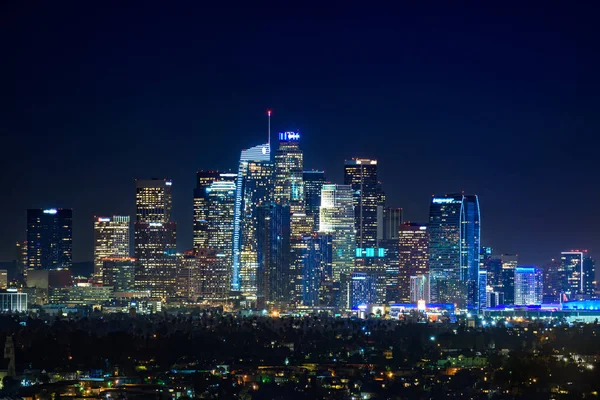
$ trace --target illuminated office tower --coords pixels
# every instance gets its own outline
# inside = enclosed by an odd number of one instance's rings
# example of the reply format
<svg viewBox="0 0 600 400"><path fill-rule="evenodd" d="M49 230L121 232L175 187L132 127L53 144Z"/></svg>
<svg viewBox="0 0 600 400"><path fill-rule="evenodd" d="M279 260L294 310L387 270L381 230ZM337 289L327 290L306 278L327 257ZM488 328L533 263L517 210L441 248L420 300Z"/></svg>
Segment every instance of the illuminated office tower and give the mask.
<svg viewBox="0 0 600 400"><path fill-rule="evenodd" d="M27 209L27 267L34 269L44 269L71 268L72 264L72 209Z"/></svg>
<svg viewBox="0 0 600 400"><path fill-rule="evenodd" d="M572 250L570 251L561 252L561 257L560 270L562 281L562 289L570 300L575 299L575 295L594 295L594 290L595 270L594 261L588 255L586 250Z"/></svg>
<svg viewBox="0 0 600 400"><path fill-rule="evenodd" d="M399 260L398 256L399 246L399 232L402 221L402 208L388 208L378 207L382 214L380 219L381 223L378 223L378 238L379 248L383 248L385 252L384 264L386 285L386 302L397 302L399 298L399 289L398 285L399 271L398 264Z"/></svg>
<svg viewBox="0 0 600 400"><path fill-rule="evenodd" d="M456 303L459 307L476 308L478 301L478 278L480 251L480 215L478 197L474 195L453 194L442 197L433 197L430 205L429 232L429 249L430 283L432 301L438 303Z"/></svg>
<svg viewBox="0 0 600 400"><path fill-rule="evenodd" d="M135 285L140 290L150 290L151 296L166 299L175 295L174 290L176 275L176 264L174 256L176 244L176 224L170 221L171 216L172 202L171 189L172 181L164 179L153 179L149 180L136 180L136 221L134 225L135 251L135 257L138 262L136 270Z"/></svg>
<svg viewBox="0 0 600 400"><path fill-rule="evenodd" d="M586 254L583 261L583 290L582 294L585 295L591 296L595 294L596 285L595 272L595 261L591 257Z"/></svg>
<svg viewBox="0 0 600 400"><path fill-rule="evenodd" d="M303 171L304 195L305 209L306 215L313 217L315 229L318 229L319 225L319 210L321 202L321 191L322 187L325 182L325 175L324 171L311 170L311 171Z"/></svg>
<svg viewBox="0 0 600 400"><path fill-rule="evenodd" d="M235 184L237 174L226 172L224 173L216 171L198 171L196 175L197 177L197 184L194 190L194 195L193 210L194 214L193 231L193 249L204 248L208 247L208 225L207 218L209 204L207 191L214 182L227 182Z"/></svg>
<svg viewBox="0 0 600 400"><path fill-rule="evenodd" d="M228 299L231 288L231 264L226 258L212 249L198 249L196 256L198 263L198 275L199 283L197 297L202 301L210 303L221 303Z"/></svg>
<svg viewBox="0 0 600 400"><path fill-rule="evenodd" d="M364 249L378 247L377 242L378 226L377 228L378 206L382 206L382 192L377 179L377 161L368 159L354 159L345 161L344 178L344 185L351 185L353 196L354 212L356 236L356 247Z"/></svg>
<svg viewBox="0 0 600 400"><path fill-rule="evenodd" d="M429 274L421 274L423 275L410 276L409 280L410 288L409 302L415 304L421 301L425 301L425 303L430 303L430 289Z"/></svg>
<svg viewBox="0 0 600 400"><path fill-rule="evenodd" d="M136 221L141 223L160 222L170 222L172 207L172 196L171 191L172 181L165 179L158 179L154 178L149 180L136 180Z"/></svg>
<svg viewBox="0 0 600 400"><path fill-rule="evenodd" d="M256 275L258 266L257 255L256 230L257 221L256 214L256 208L260 205L269 203L272 198L274 164L270 161L270 143L242 150L236 182L236 193L234 211L233 261L231 287L233 291L238 291L251 301L256 299Z"/></svg>
<svg viewBox="0 0 600 400"><path fill-rule="evenodd" d="M359 307L359 306L379 304L378 292L377 288L378 284L378 275L365 271L352 271L350 279L350 308L355 309Z"/></svg>
<svg viewBox="0 0 600 400"><path fill-rule="evenodd" d="M258 262L257 279L257 303L260 308L270 305L290 304L292 289L291 285L293 281L290 272L290 206L278 203L272 203L257 207L256 211L257 219L257 258Z"/></svg>
<svg viewBox="0 0 600 400"><path fill-rule="evenodd" d="M290 272L289 276L291 280L290 285L290 300L292 304L300 304L303 300L303 283L304 277L303 273L304 267L304 261L308 244L306 237L312 235L315 230L313 217L301 212L296 212L291 215L290 224Z"/></svg>
<svg viewBox="0 0 600 400"><path fill-rule="evenodd" d="M563 283L561 269L561 260L556 259L552 259L551 261L544 265L544 299L543 303L558 303L563 287Z"/></svg>
<svg viewBox="0 0 600 400"><path fill-rule="evenodd" d="M499 279L499 285L495 291L498 292L503 293L504 297L504 304L515 304L515 282L514 284L515 273L518 263L518 255L512 254L503 254L494 258L500 258L501 267L501 271Z"/></svg>
<svg viewBox="0 0 600 400"><path fill-rule="evenodd" d="M109 257L130 257L130 216L113 216L112 218L108 217L95 217L94 224L94 279L98 284L103 284L103 259Z"/></svg>
<svg viewBox="0 0 600 400"><path fill-rule="evenodd" d="M302 299L302 304L306 306L332 306L331 278L332 258L332 238L330 234L318 234L316 233L302 238L306 244L303 249L302 288L301 287Z"/></svg>
<svg viewBox="0 0 600 400"><path fill-rule="evenodd" d="M487 307L487 292L488 294L487 285L487 271L484 269L480 269L478 275L479 273L478 288L478 307L480 310Z"/></svg>
<svg viewBox="0 0 600 400"><path fill-rule="evenodd" d="M297 132L279 132L279 147L275 155L275 176L274 201L281 204L288 204L292 213L297 212L304 212L304 195L303 172L303 153L299 147L300 134Z"/></svg>
<svg viewBox="0 0 600 400"><path fill-rule="evenodd" d="M168 298L174 294L169 289L174 285L176 269L175 261L172 256L175 252L176 246L176 224L171 222L164 223L160 222L151 222L149 223L135 222L135 257L138 261L136 273L136 287L140 290L150 290L152 297Z"/></svg>
<svg viewBox="0 0 600 400"><path fill-rule="evenodd" d="M514 271L514 291L515 293L514 304L519 305L526 305L541 304L543 296L543 269L536 267L517 267Z"/></svg>
<svg viewBox="0 0 600 400"><path fill-rule="evenodd" d="M128 256L118 257L112 256L114 257L106 257L102 259L103 266L102 269L103 274L102 277L104 286L112 286L115 292L119 292L134 291L136 259Z"/></svg>
<svg viewBox="0 0 600 400"><path fill-rule="evenodd" d="M195 249L208 247L207 220L208 206L207 193L206 189L215 181L219 180L219 171L198 171L196 174L196 188L194 189L193 208L194 217L193 222L193 248Z"/></svg>
<svg viewBox="0 0 600 400"><path fill-rule="evenodd" d="M206 215L207 227L207 248L216 250L218 255L224 257L226 261L230 266L232 262L233 232L233 226L235 202L235 182L231 181L215 181L206 189L207 197L207 211Z"/></svg>
<svg viewBox="0 0 600 400"><path fill-rule="evenodd" d="M338 303L341 308L347 308L349 305L349 282L350 274L353 270L356 244L354 225L354 210L352 189L349 185L325 184L322 188L321 196L320 219L319 233L330 233L332 237L333 256L332 257L332 280L334 285L339 284L339 290Z"/></svg>
<svg viewBox="0 0 600 400"><path fill-rule="evenodd" d="M402 303L410 302L411 286L411 277L425 275L429 274L429 251L428 247L429 241L427 226L423 224L409 222L400 225L398 239L398 280L399 298L396 300Z"/></svg>

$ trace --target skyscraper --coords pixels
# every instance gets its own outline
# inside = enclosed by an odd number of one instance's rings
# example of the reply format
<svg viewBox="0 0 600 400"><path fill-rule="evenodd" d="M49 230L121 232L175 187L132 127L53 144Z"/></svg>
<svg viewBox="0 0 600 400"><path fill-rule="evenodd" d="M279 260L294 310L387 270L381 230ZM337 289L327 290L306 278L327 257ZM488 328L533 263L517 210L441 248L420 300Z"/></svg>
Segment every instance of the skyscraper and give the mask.
<svg viewBox="0 0 600 400"><path fill-rule="evenodd" d="M172 184L171 180L154 178L149 180L136 180L136 221L144 223L157 222L170 222L172 207L172 201L171 188Z"/></svg>
<svg viewBox="0 0 600 400"><path fill-rule="evenodd" d="M319 210L321 203L321 191L322 187L325 182L325 175L324 171L312 170L303 172L304 193L305 207L305 211L308 216L314 217L314 224L316 230L319 226Z"/></svg>
<svg viewBox="0 0 600 400"><path fill-rule="evenodd" d="M256 292L257 288L256 277L258 265L257 254L256 231L257 218L255 210L260 205L269 203L272 198L274 165L270 159L270 143L242 150L236 183L236 193L234 215L233 255L232 282L232 290L239 291L251 301L256 299Z"/></svg>
<svg viewBox="0 0 600 400"><path fill-rule="evenodd" d="M208 200L209 194L207 191L214 182L227 182L235 184L237 176L236 173L212 171L197 171L197 185L194 191L194 198L193 207L194 213L193 244L195 249L208 247L208 210L209 204Z"/></svg>
<svg viewBox="0 0 600 400"><path fill-rule="evenodd" d="M338 298L340 307L345 308L349 307L349 277L354 267L355 247L354 212L354 208L352 188L348 185L326 184L322 188L321 196L320 219L319 233L330 233L332 236L332 246L333 250L332 263L332 281L336 284L340 284L340 294Z"/></svg>
<svg viewBox="0 0 600 400"><path fill-rule="evenodd" d="M332 238L330 234L313 234L303 237L306 245L303 249L304 253L302 275L302 304L306 306L328 306L332 304L329 301L325 300L329 294L327 290L331 281L332 253Z"/></svg>
<svg viewBox="0 0 600 400"><path fill-rule="evenodd" d="M290 280L291 278L290 287L291 292L290 301L294 304L301 304L303 296L303 283L304 277L303 273L307 247L309 244L305 238L311 236L315 230L314 223L314 218L302 212L296 212L291 215L290 224Z"/></svg>
<svg viewBox="0 0 600 400"><path fill-rule="evenodd" d="M459 307L476 308L478 301L478 284L480 248L480 215L478 197L474 195L453 194L442 197L433 197L430 206L429 231L429 258L431 277L431 296L433 302L448 303L457 303Z"/></svg>
<svg viewBox="0 0 600 400"><path fill-rule="evenodd" d="M515 293L514 304L521 305L541 304L543 296L543 269L536 267L517 267L514 271L514 291Z"/></svg>
<svg viewBox="0 0 600 400"><path fill-rule="evenodd" d="M291 285L293 281L290 272L290 206L278 203L272 203L257 207L256 211L257 217L257 258L258 262L257 277L257 303L260 308L269 305L290 304L292 289Z"/></svg>
<svg viewBox="0 0 600 400"><path fill-rule="evenodd" d="M119 256L115 257L106 257L102 259L103 266L102 269L103 286L112 286L115 292L124 292L134 290L136 261L135 258L124 256L122 257Z"/></svg>
<svg viewBox="0 0 600 400"><path fill-rule="evenodd" d="M345 161L344 180L344 184L351 186L353 197L356 238L356 247L363 249L377 247L377 210L378 206L382 205L382 193L378 184L377 175L377 161L368 159L354 159Z"/></svg>
<svg viewBox="0 0 600 400"><path fill-rule="evenodd" d="M421 274L419 275L410 276L409 282L410 286L410 290L409 303L417 303L420 301L425 301L425 303L430 303L430 293L429 274Z"/></svg>
<svg viewBox="0 0 600 400"><path fill-rule="evenodd" d="M113 216L112 218L108 217L95 217L94 224L94 278L96 282L101 284L103 281L103 259L109 257L130 257L130 216Z"/></svg>
<svg viewBox="0 0 600 400"><path fill-rule="evenodd" d="M595 263L589 256L586 250L572 250L570 251L561 252L561 260L559 268L560 278L562 281L562 289L570 300L574 300L576 295L593 295L595 290L593 283L595 279Z"/></svg>
<svg viewBox="0 0 600 400"><path fill-rule="evenodd" d="M235 198L236 185L234 181L230 180L213 181L205 190L207 198L206 207L206 246L217 251L217 254L225 258L225 262L230 266L232 262L233 234L234 220Z"/></svg>
<svg viewBox="0 0 600 400"><path fill-rule="evenodd" d="M400 225L398 239L398 292L399 296L395 301L406 302L410 301L411 285L411 277L429 274L429 239L427 226L423 224L409 222Z"/></svg>
<svg viewBox="0 0 600 400"><path fill-rule="evenodd" d="M299 147L300 134L297 132L279 132L279 147L275 155L275 178L274 201L283 204L288 204L292 213L297 212L304 212L304 195L303 172L303 153Z"/></svg>
<svg viewBox="0 0 600 400"><path fill-rule="evenodd" d="M504 304L510 305L515 303L515 273L518 263L518 255L514 254L503 254L499 257L501 261L501 273L498 280L499 286L495 288L495 292L503 293L504 297Z"/></svg>
<svg viewBox="0 0 600 400"><path fill-rule="evenodd" d="M214 249L199 249L196 256L198 260L198 267L197 271L191 270L192 274L197 273L199 281L199 287L197 296L203 301L212 302L223 302L228 298L231 288L231 264L226 258L220 255Z"/></svg>
<svg viewBox="0 0 600 400"><path fill-rule="evenodd" d="M172 181L164 179L152 179L150 180L136 180L136 221L134 225L135 235L135 258L139 261L136 269L135 286L141 290L150 290L151 296L165 299L175 295L176 265L173 255L176 247L176 224L170 221L172 205L171 189Z"/></svg>
<svg viewBox="0 0 600 400"><path fill-rule="evenodd" d="M19 274L23 274L27 267L27 253L28 249L27 240L17 241L15 249L15 257L17 273Z"/></svg>
<svg viewBox="0 0 600 400"><path fill-rule="evenodd" d="M72 265L72 209L28 209L27 214L27 268L40 269L70 268Z"/></svg>
<svg viewBox="0 0 600 400"><path fill-rule="evenodd" d="M595 276L596 271L595 270L595 261L590 256L586 254L583 261L583 295L590 296L594 295L596 289L595 285L596 281Z"/></svg>

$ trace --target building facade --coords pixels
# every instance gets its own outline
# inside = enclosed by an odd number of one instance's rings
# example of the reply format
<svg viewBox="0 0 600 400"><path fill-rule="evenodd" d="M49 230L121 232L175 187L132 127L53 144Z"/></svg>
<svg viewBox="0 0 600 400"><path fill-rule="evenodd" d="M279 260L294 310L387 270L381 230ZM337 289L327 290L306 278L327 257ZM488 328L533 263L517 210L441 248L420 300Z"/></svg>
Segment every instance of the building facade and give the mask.
<svg viewBox="0 0 600 400"><path fill-rule="evenodd" d="M274 201L277 203L289 205L292 213L299 212L304 212L304 194L303 171L303 153L299 146L300 134L297 132L279 132L279 147L275 154Z"/></svg>
<svg viewBox="0 0 600 400"><path fill-rule="evenodd" d="M94 280L101 285L103 281L103 259L109 257L130 257L130 216L113 216L111 217L94 217Z"/></svg>
<svg viewBox="0 0 600 400"><path fill-rule="evenodd" d="M411 285L410 281L412 276L428 275L429 271L429 239L427 227L425 224L409 222L403 224L399 227L398 244L398 297L397 301L401 303L406 303L410 301Z"/></svg>
<svg viewBox="0 0 600 400"><path fill-rule="evenodd" d="M537 267L517 267L514 271L514 290L515 294L514 303L516 305L527 305L542 304L543 298L543 279L544 275L542 269Z"/></svg>
<svg viewBox="0 0 600 400"><path fill-rule="evenodd" d="M60 209L53 208L49 209L27 209L27 267L35 269L71 268L72 264L72 209Z"/></svg>
<svg viewBox="0 0 600 400"><path fill-rule="evenodd" d="M378 247L377 242L378 226L377 228L378 206L382 205L382 197L377 177L377 161L368 159L354 159L345 161L344 178L344 184L350 186L352 190L354 211L356 238L356 247L361 248L374 248Z"/></svg>
<svg viewBox="0 0 600 400"><path fill-rule="evenodd" d="M325 182L325 171L312 170L310 171L304 171L303 174L304 191L305 213L314 219L314 224L316 230L319 226L319 211L321 203L321 191L322 187Z"/></svg>
<svg viewBox="0 0 600 400"><path fill-rule="evenodd" d="M478 308L478 283L480 255L480 214L478 197L474 195L453 194L442 197L433 197L430 205L429 232L429 261L431 277L431 293L432 301L438 303L457 303L459 307Z"/></svg>

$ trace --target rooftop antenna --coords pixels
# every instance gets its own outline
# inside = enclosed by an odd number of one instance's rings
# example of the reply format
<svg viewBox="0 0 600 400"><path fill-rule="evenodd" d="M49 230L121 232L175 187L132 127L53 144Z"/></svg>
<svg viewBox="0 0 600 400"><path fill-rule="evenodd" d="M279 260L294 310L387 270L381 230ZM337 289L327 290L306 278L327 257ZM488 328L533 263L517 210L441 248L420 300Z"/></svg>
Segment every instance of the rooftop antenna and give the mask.
<svg viewBox="0 0 600 400"><path fill-rule="evenodd" d="M271 114L271 110L269 110L267 111L268 117L268 143L270 146L270 139L271 135L270 134L270 122Z"/></svg>

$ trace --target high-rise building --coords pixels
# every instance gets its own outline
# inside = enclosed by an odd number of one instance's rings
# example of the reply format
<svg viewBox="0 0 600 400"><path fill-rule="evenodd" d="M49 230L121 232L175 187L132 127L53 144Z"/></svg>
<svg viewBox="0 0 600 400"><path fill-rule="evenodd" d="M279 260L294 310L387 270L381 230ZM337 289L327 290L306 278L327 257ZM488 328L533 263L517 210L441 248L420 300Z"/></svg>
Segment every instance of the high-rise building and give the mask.
<svg viewBox="0 0 600 400"><path fill-rule="evenodd" d="M329 290L331 286L332 248L332 238L330 234L313 234L302 238L306 244L303 249L304 253L303 261L302 280L302 304L306 306L331 306L331 302Z"/></svg>
<svg viewBox="0 0 600 400"><path fill-rule="evenodd" d="M296 132L279 132L279 147L275 155L275 176L274 201L281 204L288 204L292 213L297 212L304 212L304 195L303 172L303 153L299 146L300 133Z"/></svg>
<svg viewBox="0 0 600 400"><path fill-rule="evenodd" d="M256 235L257 223L256 208L261 205L268 204L272 201L274 166L270 158L270 143L242 150L236 183L236 191L234 215L233 253L232 284L232 290L238 291L251 302L256 300L257 284L256 280L258 267L257 252L257 239Z"/></svg>
<svg viewBox="0 0 600 400"><path fill-rule="evenodd" d="M225 262L231 265L232 261L233 235L235 200L235 182L223 180L221 181L215 181L206 189L207 197L206 230L207 242L206 244L208 248L216 250L218 254L225 258Z"/></svg>
<svg viewBox="0 0 600 400"><path fill-rule="evenodd" d="M398 239L398 297L395 301L404 302L410 301L410 280L412 276L428 275L429 271L429 239L427 226L423 224L409 222L400 225Z"/></svg>
<svg viewBox="0 0 600 400"><path fill-rule="evenodd" d="M325 175L324 171L310 170L312 171L304 171L303 174L304 191L305 211L306 215L313 217L315 229L318 229L319 225L319 211L321 203L321 191L322 187L325 182Z"/></svg>
<svg viewBox="0 0 600 400"><path fill-rule="evenodd" d="M544 265L544 299L543 303L556 303L560 301L560 296L563 289L563 282L561 268L561 264L560 260L552 259L551 261Z"/></svg>
<svg viewBox="0 0 600 400"><path fill-rule="evenodd" d="M173 256L176 249L176 224L172 222L152 222L148 223L140 222L135 222L135 257L138 261L135 279L136 288L140 290L149 290L152 297L158 297L164 299L174 296L175 292L174 290L176 277L176 261Z"/></svg>
<svg viewBox="0 0 600 400"><path fill-rule="evenodd" d="M543 269L536 267L518 267L514 269L514 291L515 295L514 300L514 304L521 305L526 305L541 304L543 297Z"/></svg>
<svg viewBox="0 0 600 400"><path fill-rule="evenodd" d="M429 232L429 260L431 279L431 296L433 302L446 303L457 303L459 307L478 308L478 278L480 251L480 214L478 197L474 195L453 194L442 197L433 197L430 205Z"/></svg>
<svg viewBox="0 0 600 400"><path fill-rule="evenodd" d="M112 218L108 217L94 217L94 280L101 284L103 281L103 259L109 257L130 257L130 216L113 216Z"/></svg>
<svg viewBox="0 0 600 400"><path fill-rule="evenodd" d="M361 248L376 248L378 230L377 226L378 206L382 206L383 195L377 179L377 161L368 159L354 159L345 161L344 180L344 184L351 186L353 195L354 212L356 236L356 247Z"/></svg>
<svg viewBox="0 0 600 400"><path fill-rule="evenodd" d="M332 283L340 285L338 303L340 307L345 308L349 307L349 279L354 267L355 249L354 206L352 189L350 185L326 184L322 187L321 197L320 218L319 232L332 234L332 246L333 250L332 263Z"/></svg>
<svg viewBox="0 0 600 400"><path fill-rule="evenodd" d="M198 260L198 266L197 273L199 281L199 286L197 296L201 301L205 301L210 303L215 302L219 303L225 301L229 296L231 288L231 264L226 258L213 249L198 249L196 256ZM193 270L189 273L196 273Z"/></svg>
<svg viewBox="0 0 600 400"><path fill-rule="evenodd" d="M103 264L102 271L103 285L113 287L115 292L125 292L134 290L135 279L136 259L128 256L118 257L106 257L102 259Z"/></svg>
<svg viewBox="0 0 600 400"><path fill-rule="evenodd" d="M425 301L425 303L430 303L430 291L429 274L422 274L420 275L410 276L409 280L410 288L410 294L409 299L410 303L416 304L420 301Z"/></svg>
<svg viewBox="0 0 600 400"><path fill-rule="evenodd" d="M235 184L237 174L228 172L223 173L216 171L197 171L197 185L194 191L194 198L193 207L194 213L193 244L195 249L208 247L208 222L209 192L207 191L214 182L226 182Z"/></svg>
<svg viewBox="0 0 600 400"><path fill-rule="evenodd" d="M147 223L156 222L163 223L170 222L172 209L172 199L171 188L172 184L171 180L154 178L149 180L136 180L136 221L142 223Z"/></svg>
<svg viewBox="0 0 600 400"><path fill-rule="evenodd" d="M499 279L498 278L499 286L493 291L503 293L504 297L504 304L510 305L515 303L515 273L518 263L518 255L510 254L502 254L499 258L501 262L501 273Z"/></svg>
<svg viewBox="0 0 600 400"><path fill-rule="evenodd" d="M8 271L4 269L0 269L0 289L2 289L3 290L8 288Z"/></svg>
<svg viewBox="0 0 600 400"><path fill-rule="evenodd" d="M260 308L269 305L290 304L293 280L290 273L290 206L279 203L273 203L260 206L256 209L257 217L257 250L258 259L257 282L257 303Z"/></svg>
<svg viewBox="0 0 600 400"><path fill-rule="evenodd" d="M291 215L290 224L290 272L289 276L291 280L290 285L291 294L290 295L290 302L296 305L302 303L303 295L304 277L303 272L305 264L304 259L306 256L306 250L309 243L306 238L311 236L315 230L313 217L301 212L296 212Z"/></svg>
<svg viewBox="0 0 600 400"><path fill-rule="evenodd" d="M595 290L594 286L595 274L595 263L589 256L586 250L572 250L570 251L561 252L561 260L559 268L560 278L562 281L562 289L570 300L574 300L576 295L593 295Z"/></svg>
<svg viewBox="0 0 600 400"><path fill-rule="evenodd" d="M480 310L488 306L487 297L487 271L484 269L479 269L479 278L478 283L479 287L478 291L479 301L478 305Z"/></svg>
<svg viewBox="0 0 600 400"><path fill-rule="evenodd" d="M380 304L377 288L379 279L378 274L367 271L354 271L351 273L350 286L350 306L353 310L360 306Z"/></svg>
<svg viewBox="0 0 600 400"><path fill-rule="evenodd" d="M27 214L27 268L40 269L72 268L72 209L52 209L28 209Z"/></svg>
<svg viewBox="0 0 600 400"><path fill-rule="evenodd" d="M388 208L378 207L382 212L381 223L378 223L378 238L379 248L385 249L385 257L384 262L386 286L386 302L397 302L399 298L399 290L398 283L399 271L398 267L399 235L400 226L402 223L402 208Z"/></svg>

